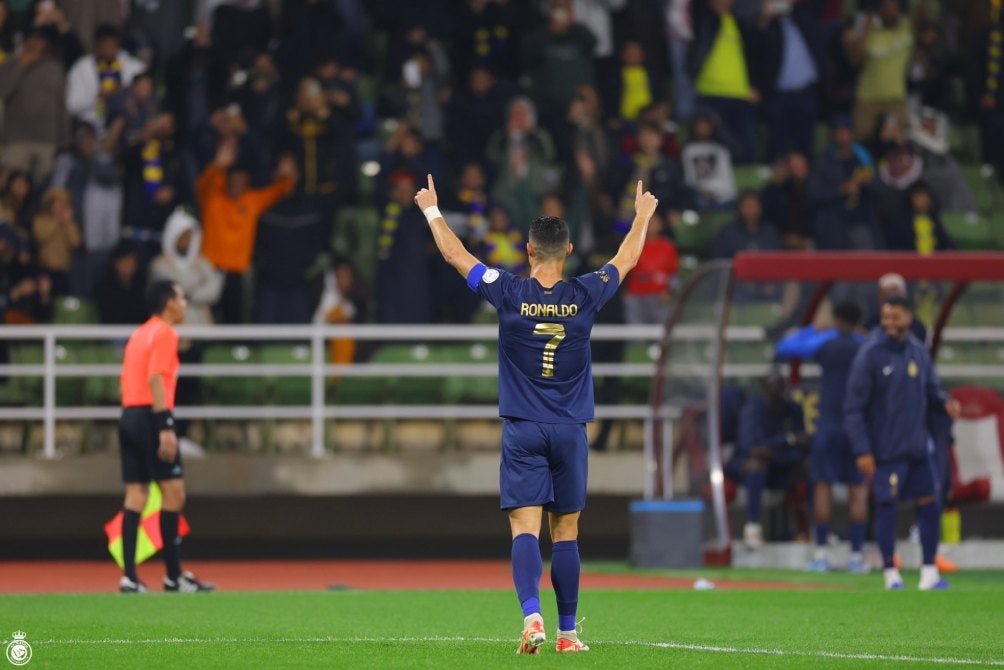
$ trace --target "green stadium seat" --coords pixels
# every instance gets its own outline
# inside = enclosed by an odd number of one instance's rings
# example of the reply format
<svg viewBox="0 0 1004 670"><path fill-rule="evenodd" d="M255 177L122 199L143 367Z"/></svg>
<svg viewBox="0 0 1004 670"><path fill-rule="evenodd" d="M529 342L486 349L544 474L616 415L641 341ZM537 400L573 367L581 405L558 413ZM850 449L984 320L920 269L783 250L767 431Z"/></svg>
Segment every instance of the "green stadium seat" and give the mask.
<svg viewBox="0 0 1004 670"><path fill-rule="evenodd" d="M118 376L91 376L84 379L83 404L90 406L118 405L121 398L120 381ZM89 363L120 366L123 358L123 348L119 346L112 346L105 344L98 344L91 347L85 356Z"/></svg>
<svg viewBox="0 0 1004 670"><path fill-rule="evenodd" d="M942 216L942 221L949 237L960 250L987 250L993 248L997 243L995 239L994 231L989 220L975 213L966 213L944 212Z"/></svg>
<svg viewBox="0 0 1004 670"><path fill-rule="evenodd" d="M86 377L73 376L75 377L56 377L56 402L59 407L77 406L83 403ZM90 363L89 353L90 345L76 340L68 340L63 343L56 345L56 365L78 365Z"/></svg>
<svg viewBox="0 0 1004 670"><path fill-rule="evenodd" d="M448 403L461 403L492 404L498 402L498 379L496 373L485 376L473 377L450 377L445 380L445 392ZM432 355L435 360L450 364L488 364L497 365L498 356L497 343L493 341L489 343L473 343L438 345Z"/></svg>
<svg viewBox="0 0 1004 670"><path fill-rule="evenodd" d="M9 383L13 387L12 394L19 399L19 404L38 407L43 405L43 380L42 375L37 376L25 376L11 377ZM42 365L44 361L43 346L39 343L20 343L10 342L9 347L10 364L25 365Z"/></svg>
<svg viewBox="0 0 1004 670"><path fill-rule="evenodd" d="M367 282L372 282L375 275L377 230L379 223L379 213L374 207L356 207L342 209L337 216L332 244L332 248L340 254L352 258L361 277Z"/></svg>
<svg viewBox="0 0 1004 670"><path fill-rule="evenodd" d="M202 378L202 388L205 404L210 405L230 405L234 406L251 405L259 405L263 403L265 395L264 385L256 377L237 377L209 376ZM208 364L233 365L260 362L260 355L257 349L241 344L213 344L206 347L202 362Z"/></svg>
<svg viewBox="0 0 1004 670"><path fill-rule="evenodd" d="M99 320L96 306L87 300L72 296L67 296L56 299L54 306L53 323L59 325L85 325L96 324Z"/></svg>
<svg viewBox="0 0 1004 670"><path fill-rule="evenodd" d="M683 254L693 254L704 258L708 257L712 241L721 229L735 218L735 213L731 210L712 212L701 212L698 221L692 225L682 223L674 229L675 240L678 250Z"/></svg>
<svg viewBox="0 0 1004 670"><path fill-rule="evenodd" d="M311 405L311 378L308 376L284 377L267 377L263 380L265 387L265 395L267 404L285 405ZM264 364L287 365L302 365L311 363L311 352L309 346L302 344L296 345L267 345L261 348L259 362Z"/></svg>
<svg viewBox="0 0 1004 670"><path fill-rule="evenodd" d="M733 168L737 190L741 192L748 189L758 191L762 189L766 184L770 176L771 170L770 166L762 165L739 165Z"/></svg>
<svg viewBox="0 0 1004 670"><path fill-rule="evenodd" d="M426 345L390 345L380 348L371 360L375 363L392 364L429 364L431 373L429 377L404 376L387 378L388 399L392 402L402 404L435 404L443 401L445 394L445 379L434 375L433 369L436 361L433 355L435 350Z"/></svg>

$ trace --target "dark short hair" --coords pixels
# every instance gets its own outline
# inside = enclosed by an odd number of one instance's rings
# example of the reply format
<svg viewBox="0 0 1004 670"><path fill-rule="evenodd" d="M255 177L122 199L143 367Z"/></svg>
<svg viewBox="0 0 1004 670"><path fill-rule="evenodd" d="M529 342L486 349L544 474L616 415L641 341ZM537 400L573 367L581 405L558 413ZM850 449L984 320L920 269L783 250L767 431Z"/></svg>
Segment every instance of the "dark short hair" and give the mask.
<svg viewBox="0 0 1004 670"><path fill-rule="evenodd" d="M841 301L834 306L833 311L834 317L839 320L852 326L857 326L861 321L863 315L863 311L861 307L856 301L850 299Z"/></svg>
<svg viewBox="0 0 1004 670"><path fill-rule="evenodd" d="M913 311L913 306L911 301L907 296L895 295L885 299L883 306L900 307L905 310L912 313Z"/></svg>
<svg viewBox="0 0 1004 670"><path fill-rule="evenodd" d="M108 23L102 23L97 26L95 30L94 37L95 42L99 41L105 38L112 38L121 41L121 32L114 24Z"/></svg>
<svg viewBox="0 0 1004 670"><path fill-rule="evenodd" d="M539 216L532 222L529 231L529 242L534 245L539 260L565 259L567 246L569 242L569 230L565 222L558 217L548 216Z"/></svg>
<svg viewBox="0 0 1004 670"><path fill-rule="evenodd" d="M163 312L169 300L175 298L177 294L177 286L176 282L164 280L160 280L151 283L148 287L146 293L146 302L151 314L157 315Z"/></svg>

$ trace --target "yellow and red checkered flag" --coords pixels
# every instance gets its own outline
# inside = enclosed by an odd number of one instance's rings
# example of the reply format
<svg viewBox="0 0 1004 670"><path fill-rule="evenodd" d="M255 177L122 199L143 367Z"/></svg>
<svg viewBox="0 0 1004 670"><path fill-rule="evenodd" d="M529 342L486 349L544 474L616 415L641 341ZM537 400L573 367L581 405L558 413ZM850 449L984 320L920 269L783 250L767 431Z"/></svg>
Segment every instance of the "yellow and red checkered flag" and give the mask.
<svg viewBox="0 0 1004 670"><path fill-rule="evenodd" d="M153 556L163 548L163 541L160 530L160 513L162 505L162 495L157 483L150 483L148 501L142 513L139 528L137 533L136 552L136 561L137 565ZM121 532L123 518L123 514L120 510L104 527L108 540L108 551L121 569L124 565ZM189 534L191 528L184 517L180 515L178 529L179 537L183 537Z"/></svg>

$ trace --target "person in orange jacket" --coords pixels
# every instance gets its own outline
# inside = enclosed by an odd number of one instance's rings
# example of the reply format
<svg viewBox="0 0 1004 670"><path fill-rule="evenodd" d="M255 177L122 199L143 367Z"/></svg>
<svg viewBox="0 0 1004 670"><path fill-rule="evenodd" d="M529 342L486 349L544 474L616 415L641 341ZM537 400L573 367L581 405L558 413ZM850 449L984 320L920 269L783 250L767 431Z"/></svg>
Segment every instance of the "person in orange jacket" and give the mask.
<svg viewBox="0 0 1004 670"><path fill-rule="evenodd" d="M202 212L203 230L202 252L217 268L225 273L225 283L220 303L221 316L224 323L240 323L244 321L244 277L250 265L260 215L293 192L298 176L296 165L291 157L283 156L277 165L274 182L264 188L254 189L250 187L250 175L247 169L237 162L237 144L232 138L222 142L213 161L203 171L196 183L196 195Z"/></svg>

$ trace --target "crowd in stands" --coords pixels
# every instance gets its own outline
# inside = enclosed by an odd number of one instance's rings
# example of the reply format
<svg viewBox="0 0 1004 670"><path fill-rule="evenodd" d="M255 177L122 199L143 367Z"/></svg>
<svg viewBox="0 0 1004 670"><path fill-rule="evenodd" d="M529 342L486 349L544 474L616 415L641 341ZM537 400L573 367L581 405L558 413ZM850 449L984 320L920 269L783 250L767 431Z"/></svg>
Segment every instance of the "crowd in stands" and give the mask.
<svg viewBox="0 0 1004 670"><path fill-rule="evenodd" d="M1003 19L999 2L867 0L431 0L423 3L386 0L238 0L142 1L4 0L0 2L0 309L4 323L47 323L58 295L92 299L103 323L143 321L142 290L150 279L173 278L185 285L197 322L306 323L313 319L413 323L469 321L480 306L437 255L413 194L428 172L436 176L447 221L491 265L526 272L525 238L530 221L541 212L566 218L583 268L615 250L633 215L634 183L640 178L661 202L641 262L625 290L625 318L634 323L663 319L678 268L674 230L734 213L705 252L724 259L742 250L889 248L930 253L953 247L940 215L975 210L974 198L947 143L949 118L980 125L982 160L1004 172L1004 106L1000 83ZM737 188L736 171L749 163L770 165L770 179L761 191Z"/></svg>

